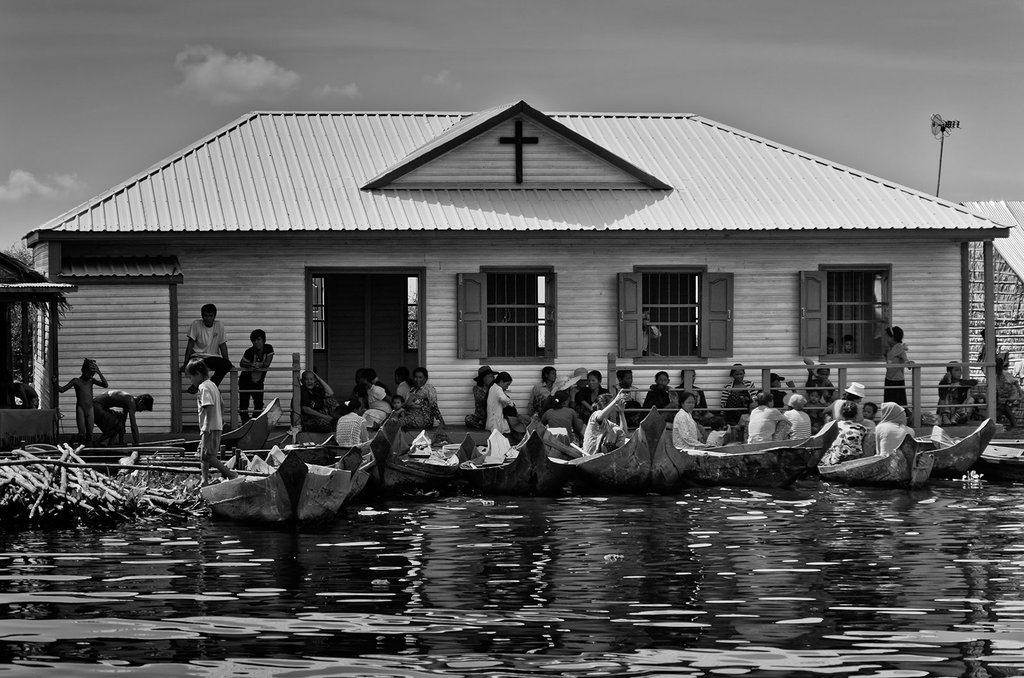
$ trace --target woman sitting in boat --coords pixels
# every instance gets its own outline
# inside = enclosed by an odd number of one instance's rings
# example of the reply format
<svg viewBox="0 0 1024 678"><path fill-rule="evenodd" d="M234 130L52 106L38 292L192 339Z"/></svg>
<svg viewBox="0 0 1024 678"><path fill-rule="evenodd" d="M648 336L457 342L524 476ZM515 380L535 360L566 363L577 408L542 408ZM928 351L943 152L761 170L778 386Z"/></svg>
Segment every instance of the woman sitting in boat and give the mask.
<svg viewBox="0 0 1024 678"><path fill-rule="evenodd" d="M488 366L483 366L478 369L478 375L472 379L475 383L472 391L474 403L474 412L465 417L465 424L468 429L479 430L486 430L487 414L487 404L488 394L497 374Z"/></svg>
<svg viewBox="0 0 1024 678"><path fill-rule="evenodd" d="M905 409L899 404L892 402L883 402L880 409L881 417L875 428L876 454L881 455L888 455L894 453L908 436L914 437L914 430L907 425L907 417Z"/></svg>
<svg viewBox="0 0 1024 678"><path fill-rule="evenodd" d="M560 441L567 444L580 442L583 437L585 425L573 408L567 406L569 397L567 391L559 390L552 397L553 406L541 415L541 423L545 425L552 434L557 436L553 429L562 429L566 430L565 439Z"/></svg>
<svg viewBox="0 0 1024 678"><path fill-rule="evenodd" d="M422 430L434 428L435 419L443 429L446 425L437 404L437 393L433 386L427 383L429 376L427 369L421 366L415 368L412 372L413 385L410 390L404 404L404 412L401 419L402 429L411 430Z"/></svg>
<svg viewBox="0 0 1024 678"><path fill-rule="evenodd" d="M507 392L513 380L509 372L502 372L496 375L488 393L487 406L487 430L492 431L496 430L506 436L514 443L518 443L525 434L530 418L519 414L515 403Z"/></svg>
<svg viewBox="0 0 1024 678"><path fill-rule="evenodd" d="M795 393L788 396L787 403L790 409L785 412L784 415L791 425L789 439L802 440L811 437L812 433L812 425L810 417L804 410L808 402L806 396Z"/></svg>
<svg viewBox="0 0 1024 678"><path fill-rule="evenodd" d="M584 456L599 454L614 450L622 445L626 441L627 437L624 430L614 422L621 412L622 402L627 398L627 392L621 391L613 397L607 393L600 395L597 401L597 409L590 417L585 428L582 447Z"/></svg>
<svg viewBox="0 0 1024 678"><path fill-rule="evenodd" d="M302 373L301 378L300 402L301 410L300 420L303 431L319 433L332 433L334 429L332 415L335 406L334 393L330 386L318 375L308 370Z"/></svg>
<svg viewBox="0 0 1024 678"><path fill-rule="evenodd" d="M335 430L335 440L338 447L349 448L354 447L369 440L369 436L366 419L362 416L363 405L358 399L351 399L338 405L334 412L338 418Z"/></svg>
<svg viewBox="0 0 1024 678"><path fill-rule="evenodd" d="M697 404L697 397L695 393L684 392L680 394L680 408L673 419L672 434L673 446L678 449L698 449L707 447L703 440L704 436L701 429L693 418L692 414Z"/></svg>
<svg viewBox="0 0 1024 678"><path fill-rule="evenodd" d="M553 406L553 397L555 393L557 380L557 371L555 367L551 366L545 366L541 372L541 381L532 388L527 406L527 414L532 415L542 415Z"/></svg>
<svg viewBox="0 0 1024 678"><path fill-rule="evenodd" d="M362 368L358 374L358 390L361 395L360 401L364 411L363 416L369 428L374 429L379 427L392 411L388 390L378 379L376 371L372 368Z"/></svg>
<svg viewBox="0 0 1024 678"><path fill-rule="evenodd" d="M839 417L836 439L823 458L821 464L826 465L833 465L860 458L864 455L864 440L867 433L865 427L855 421L861 411L855 401L844 401L839 408Z"/></svg>
<svg viewBox="0 0 1024 678"><path fill-rule="evenodd" d="M788 439L791 428L789 421L781 412L773 407L773 394L760 391L755 398L756 407L751 411L747 429L748 433L747 442L754 443Z"/></svg>
<svg viewBox="0 0 1024 678"><path fill-rule="evenodd" d="M574 405L581 419L588 420L590 416L595 410L595 405L600 395L609 393L608 389L602 386L603 374L597 370L593 370L587 373L586 387L578 391L575 397Z"/></svg>

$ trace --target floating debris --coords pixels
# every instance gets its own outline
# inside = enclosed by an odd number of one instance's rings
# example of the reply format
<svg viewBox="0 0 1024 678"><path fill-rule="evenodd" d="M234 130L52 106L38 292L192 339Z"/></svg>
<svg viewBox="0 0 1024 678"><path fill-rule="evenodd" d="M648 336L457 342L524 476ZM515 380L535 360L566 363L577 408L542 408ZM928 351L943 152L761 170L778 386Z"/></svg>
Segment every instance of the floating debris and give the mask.
<svg viewBox="0 0 1024 678"><path fill-rule="evenodd" d="M0 514L5 517L0 530L47 527L72 527L105 525L138 518L155 517L171 514L184 515L201 509L202 504L198 497L199 478L193 475L193 469L172 469L159 473L121 464L97 464L85 461L77 454L82 448L73 449L68 445L61 445L54 452L60 456L38 456L29 450L15 450L8 459L0 460ZM109 470L114 476L100 471Z"/></svg>

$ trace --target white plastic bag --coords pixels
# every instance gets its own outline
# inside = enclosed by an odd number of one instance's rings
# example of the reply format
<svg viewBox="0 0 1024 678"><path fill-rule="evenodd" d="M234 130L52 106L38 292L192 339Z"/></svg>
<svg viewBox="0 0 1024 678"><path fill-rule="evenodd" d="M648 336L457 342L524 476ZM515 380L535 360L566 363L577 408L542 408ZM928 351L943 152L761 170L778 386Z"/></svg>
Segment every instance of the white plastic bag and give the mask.
<svg viewBox="0 0 1024 678"><path fill-rule="evenodd" d="M482 462L484 465L499 464L504 463L507 454L511 448L509 441L505 436L496 430L493 430L488 438L486 454Z"/></svg>
<svg viewBox="0 0 1024 678"><path fill-rule="evenodd" d="M411 443L409 455L416 457L429 457L432 451L430 438L427 435L425 431L421 431Z"/></svg>

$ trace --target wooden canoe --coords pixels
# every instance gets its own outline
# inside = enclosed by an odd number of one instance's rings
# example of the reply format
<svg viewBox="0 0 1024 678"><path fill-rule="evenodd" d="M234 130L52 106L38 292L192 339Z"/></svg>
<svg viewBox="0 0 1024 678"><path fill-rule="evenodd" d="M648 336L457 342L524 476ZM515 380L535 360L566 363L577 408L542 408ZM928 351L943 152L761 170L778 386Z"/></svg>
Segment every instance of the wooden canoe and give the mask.
<svg viewBox="0 0 1024 678"><path fill-rule="evenodd" d="M550 457L541 436L536 430L532 430L518 447L518 454L512 459L498 465L478 465L479 457L461 465L459 474L474 490L486 495L523 496L556 496L562 492L573 471L572 466L565 460ZM461 453L475 453L475 442L467 435Z"/></svg>
<svg viewBox="0 0 1024 678"><path fill-rule="evenodd" d="M944 446L928 438L917 438L919 450L932 451L934 458L934 465L932 471L933 477L950 478L958 478L968 471L978 462L995 433L997 425L990 419L985 419L975 430L965 437L948 446Z"/></svg>
<svg viewBox="0 0 1024 678"><path fill-rule="evenodd" d="M688 486L699 486L785 487L816 469L827 447L835 437L835 430L833 426L824 428L817 434L807 439L739 444L692 450L680 450L674 447L671 431L667 429L653 447L651 487L654 491L666 493Z"/></svg>
<svg viewBox="0 0 1024 678"><path fill-rule="evenodd" d="M571 460L569 464L575 468L577 477L583 485L607 491L626 493L642 493L651 490L652 462L652 450L649 439L660 439L665 430L664 418L653 408L633 434L622 446L610 452L586 456Z"/></svg>
<svg viewBox="0 0 1024 678"><path fill-rule="evenodd" d="M452 464L430 463L411 457L401 427L392 415L381 425L381 432L386 432L390 444L385 448L384 444L373 448L376 464L379 491L386 494L413 494L454 489L454 481L459 469L459 463L466 460L453 455Z"/></svg>
<svg viewBox="0 0 1024 678"><path fill-rule="evenodd" d="M986 447L975 467L976 472L983 474L984 480L1010 482L1019 482L1024 481L1024 449L991 444Z"/></svg>
<svg viewBox="0 0 1024 678"><path fill-rule="evenodd" d="M277 468L265 476L245 476L200 488L201 495L210 507L214 517L242 522L275 524L296 523L309 524L333 519L351 494L353 473L346 469L304 463L298 455L288 454ZM266 463L256 458L262 468L269 468Z"/></svg>
<svg viewBox="0 0 1024 678"><path fill-rule="evenodd" d="M818 469L822 480L851 485L870 485L912 487L918 487L926 485L935 461L931 451L919 451L917 441L908 434L898 449L887 455L874 455L848 461L833 465L819 465Z"/></svg>
<svg viewBox="0 0 1024 678"><path fill-rule="evenodd" d="M270 403L266 405L259 415L245 422L238 428L223 434L220 443L228 448L237 448L243 450L254 450L261 449L265 446L271 431L278 422L283 414L279 399L275 397Z"/></svg>

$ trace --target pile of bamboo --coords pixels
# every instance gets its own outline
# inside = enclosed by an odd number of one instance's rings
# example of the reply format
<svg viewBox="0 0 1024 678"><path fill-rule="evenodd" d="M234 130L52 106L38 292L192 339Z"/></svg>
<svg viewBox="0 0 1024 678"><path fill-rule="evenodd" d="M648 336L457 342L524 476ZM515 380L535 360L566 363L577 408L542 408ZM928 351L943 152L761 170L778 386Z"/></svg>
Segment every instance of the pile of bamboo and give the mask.
<svg viewBox="0 0 1024 678"><path fill-rule="evenodd" d="M197 494L198 480L194 475L169 475L152 473L148 468L135 472L136 466L88 463L78 455L82 448L74 449L67 445L60 445L51 453L17 449L8 457L0 461L0 529L18 529L28 527L71 527L104 525L131 519L175 513L189 513L198 506ZM180 469L184 474L192 469Z"/></svg>

